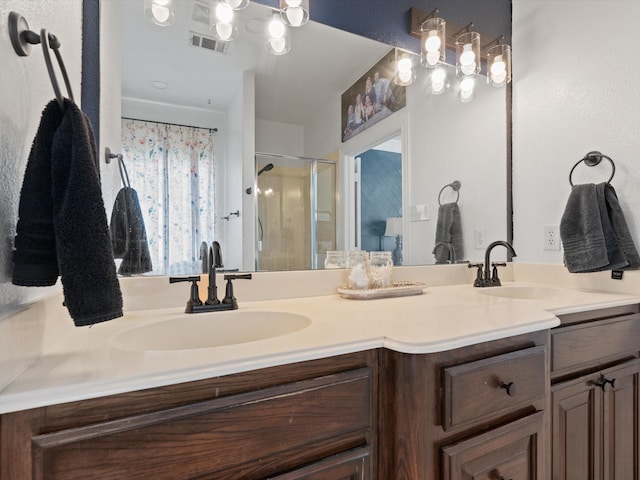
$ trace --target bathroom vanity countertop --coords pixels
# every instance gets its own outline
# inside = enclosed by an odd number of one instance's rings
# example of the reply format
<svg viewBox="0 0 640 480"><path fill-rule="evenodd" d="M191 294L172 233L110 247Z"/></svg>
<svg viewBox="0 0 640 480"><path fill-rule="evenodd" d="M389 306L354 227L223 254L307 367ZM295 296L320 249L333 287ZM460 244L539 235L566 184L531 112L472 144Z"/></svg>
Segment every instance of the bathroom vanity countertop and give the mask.
<svg viewBox="0 0 640 480"><path fill-rule="evenodd" d="M556 288L549 290L544 286L505 283L503 287L481 289L466 285L426 287L423 295L370 300L349 300L336 295L248 302L240 302L239 312L285 312L307 316L311 321L309 326L290 334L247 343L189 350L145 351L128 350L117 346L113 340L121 332L153 322L183 318L187 329L189 320L203 314L184 315L182 306L169 309L126 312L124 317L89 327L70 329L52 346L48 346L37 360L0 392L0 413L9 412L230 374L284 364L315 359L381 347L412 354L432 353L555 327L560 323L556 315L636 303L640 302L639 296ZM552 294L532 299L507 298L487 295L490 290L517 288L523 286Z"/></svg>

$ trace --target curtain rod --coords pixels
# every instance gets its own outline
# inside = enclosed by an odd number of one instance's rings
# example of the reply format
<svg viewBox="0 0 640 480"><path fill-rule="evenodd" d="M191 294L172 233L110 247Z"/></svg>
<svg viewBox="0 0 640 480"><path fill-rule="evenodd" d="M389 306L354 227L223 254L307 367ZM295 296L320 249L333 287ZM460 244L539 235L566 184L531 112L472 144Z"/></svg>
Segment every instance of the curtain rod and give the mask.
<svg viewBox="0 0 640 480"><path fill-rule="evenodd" d="M180 127L193 128L199 128L207 130L212 131L217 134L219 128L213 128L201 127L193 125L189 125L172 123L153 120L146 120L128 117L121 117L121 119L126 120L130 120L144 122L151 122L166 125L171 125Z"/></svg>

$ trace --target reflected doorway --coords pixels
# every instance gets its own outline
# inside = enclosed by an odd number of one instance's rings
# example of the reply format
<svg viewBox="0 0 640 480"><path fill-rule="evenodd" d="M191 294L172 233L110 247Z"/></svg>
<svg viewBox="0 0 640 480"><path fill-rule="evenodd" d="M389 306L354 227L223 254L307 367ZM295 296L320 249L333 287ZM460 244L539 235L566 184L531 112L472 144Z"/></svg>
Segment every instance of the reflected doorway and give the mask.
<svg viewBox="0 0 640 480"><path fill-rule="evenodd" d="M256 270L273 271L317 269L319 265L324 265L324 259L327 251L336 249L336 184L336 162L310 158L259 153L256 156Z"/></svg>
<svg viewBox="0 0 640 480"><path fill-rule="evenodd" d="M354 174L354 209L352 216L355 223L354 227L355 235L353 248L369 251L395 251L394 261L397 265L402 264L402 254L396 248L401 246L403 203L402 198L402 143L400 134L370 148L355 156L353 168Z"/></svg>

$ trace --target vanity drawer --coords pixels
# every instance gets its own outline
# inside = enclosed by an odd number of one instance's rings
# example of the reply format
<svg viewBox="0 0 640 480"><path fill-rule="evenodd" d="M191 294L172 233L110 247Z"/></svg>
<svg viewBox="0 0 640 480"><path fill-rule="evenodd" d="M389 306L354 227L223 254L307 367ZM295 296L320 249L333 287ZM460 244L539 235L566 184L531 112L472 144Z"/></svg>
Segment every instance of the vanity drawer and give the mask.
<svg viewBox="0 0 640 480"><path fill-rule="evenodd" d="M537 346L456 366L444 368L443 377L444 386L443 411L443 427L445 431L468 425L476 421L483 420L515 410L545 396L546 375L545 360L546 346Z"/></svg>
<svg viewBox="0 0 640 480"><path fill-rule="evenodd" d="M640 313L621 317L565 327L560 327L551 331L551 367L552 373L568 373L619 357L640 351Z"/></svg>
<svg viewBox="0 0 640 480"><path fill-rule="evenodd" d="M38 435L32 438L34 480L74 480L86 477L88 471L95 478L215 478L220 479L243 478L264 478L276 472L309 463L347 449L367 444L366 436L373 426L373 371L369 368L359 369L255 391L87 426Z"/></svg>

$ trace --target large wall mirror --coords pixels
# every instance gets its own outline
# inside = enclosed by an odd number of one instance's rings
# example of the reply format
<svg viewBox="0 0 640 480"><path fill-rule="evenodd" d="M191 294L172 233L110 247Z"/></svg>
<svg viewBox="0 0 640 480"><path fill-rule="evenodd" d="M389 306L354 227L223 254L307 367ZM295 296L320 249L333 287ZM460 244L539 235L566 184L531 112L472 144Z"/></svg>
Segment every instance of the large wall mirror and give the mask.
<svg viewBox="0 0 640 480"><path fill-rule="evenodd" d="M439 94L431 93L429 72L418 65L416 81L405 89L406 105L343 142L342 95L393 50L392 46L312 21L290 32L291 52L275 57L265 49L265 29L273 10L255 2L237 13L238 38L228 44L216 42L208 25L208 0L179 0L174 26L159 28L144 17L143 0L101 0L101 146L123 151L122 137L132 130L131 122L170 124L211 133L216 170L208 194L215 204L214 227L185 247L185 264L198 265L200 243L220 242L225 268L245 270L323 268L326 250L394 250L400 245L403 266L451 262L450 254L433 254L438 240L454 231L459 248L454 261L480 260L488 242L508 239L509 226L508 145L510 109L507 90L488 87L485 76L478 76L472 101L461 101L454 66L446 66L445 90ZM137 190L142 204L159 183L148 171L141 176L133 164L127 163L131 186ZM121 184L116 165L101 166L108 215ZM293 261L285 255L295 250L302 257ZM151 274L179 273L154 269ZM267 250L278 244L281 252Z"/></svg>

